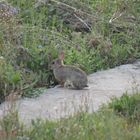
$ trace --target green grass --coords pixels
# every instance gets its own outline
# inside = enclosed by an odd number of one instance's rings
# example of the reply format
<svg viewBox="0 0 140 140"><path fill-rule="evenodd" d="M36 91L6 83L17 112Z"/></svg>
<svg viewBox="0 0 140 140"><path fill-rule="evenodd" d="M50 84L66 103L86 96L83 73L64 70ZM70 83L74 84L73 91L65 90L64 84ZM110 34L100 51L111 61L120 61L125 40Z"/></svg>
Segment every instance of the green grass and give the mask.
<svg viewBox="0 0 140 140"><path fill-rule="evenodd" d="M140 50L139 46L140 42L140 17L139 2L129 0L126 2L119 0L108 1L102 0L99 1L95 0L79 0L75 1L61 0L61 2L78 9L84 13L80 18L84 19L91 15L96 16L88 19L93 23L91 32L87 33L85 32L77 33L70 26L63 22L70 13L66 10L63 5L59 5L55 2L51 2L46 5L40 4L39 8L34 8L35 0L25 1L27 0L7 0L11 5L19 8L20 10L16 18L12 19L12 23L7 24L1 23L0 30L0 58L0 68L1 72L0 79L0 93L2 98L6 93L9 94L13 90L22 90L24 96L31 93L31 90L35 88L45 87L47 88L56 85L57 83L49 67L51 61L58 56L59 51L64 50L65 54L65 64L72 64L80 67L89 74L99 70L114 67L123 64L132 62L138 58L140 58ZM117 11L121 12L124 7L126 11L123 17L121 17L110 25L109 21L113 14ZM132 21L124 17L133 16L136 18Z"/></svg>
<svg viewBox="0 0 140 140"><path fill-rule="evenodd" d="M138 94L136 94L132 96L130 96L126 94L124 94L120 99L114 98L110 104L109 103L110 108L113 108L117 114L118 114L127 118L128 118L128 120L133 122L137 121L135 122L140 122L140 95Z"/></svg>
<svg viewBox="0 0 140 140"><path fill-rule="evenodd" d="M2 129L6 131L8 135L7 136L8 140L19 140L17 139L20 138L22 139L39 140L92 140L139 140L140 134L140 121L138 117L136 117L136 113L140 115L140 111L138 108L138 100L140 100L140 94L136 93L135 94L130 96L126 94L121 97L118 99L113 99L111 103L108 105L101 108L96 112L90 114L87 112L80 111L72 116L58 120L53 121L45 120L40 120L40 119L32 121L31 127L25 128L21 125L21 127L20 128L17 112L12 112L11 115L5 116L3 120L1 120L2 128ZM10 130L15 130L17 131L16 135L13 136L13 139L9 135ZM124 116L119 114L117 108L122 108L120 111L124 114L126 114ZM132 118L134 119L129 119L127 118ZM128 112L130 113L125 113ZM1 139L4 140L6 139Z"/></svg>
<svg viewBox="0 0 140 140"><path fill-rule="evenodd" d="M54 124L47 121L45 122L40 122L42 123L37 122L33 124L33 128L28 132L27 133L28 137L32 137L30 138L36 140L42 139L57 140L63 139L61 140L86 140L84 139L92 140L96 140L101 139L99 140L118 139L122 139L122 140L126 139L130 140L134 138L134 137L138 139L139 137L138 125L137 128L133 127L129 131L129 127L125 119L121 118L120 118L114 114L112 110L105 109L91 115L90 115L86 113L80 113L75 116L68 119L61 120L60 122L54 123Z"/></svg>

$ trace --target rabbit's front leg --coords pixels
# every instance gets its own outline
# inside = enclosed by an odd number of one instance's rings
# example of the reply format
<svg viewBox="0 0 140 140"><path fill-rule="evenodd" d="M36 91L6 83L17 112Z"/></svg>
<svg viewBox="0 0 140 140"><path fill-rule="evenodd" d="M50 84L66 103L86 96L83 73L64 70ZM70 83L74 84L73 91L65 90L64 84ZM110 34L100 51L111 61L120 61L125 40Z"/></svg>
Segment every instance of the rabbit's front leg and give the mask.
<svg viewBox="0 0 140 140"><path fill-rule="evenodd" d="M60 88L64 87L64 82L63 81L59 81L59 85L56 87Z"/></svg>

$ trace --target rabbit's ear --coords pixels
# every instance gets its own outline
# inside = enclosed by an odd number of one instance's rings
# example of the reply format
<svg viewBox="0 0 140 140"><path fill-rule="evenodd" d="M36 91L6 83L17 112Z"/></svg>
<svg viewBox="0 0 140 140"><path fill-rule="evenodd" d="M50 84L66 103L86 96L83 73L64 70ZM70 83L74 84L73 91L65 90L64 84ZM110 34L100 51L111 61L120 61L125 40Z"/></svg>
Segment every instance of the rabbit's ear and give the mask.
<svg viewBox="0 0 140 140"><path fill-rule="evenodd" d="M64 52L62 52L64 51L60 52L59 57L60 60L64 60Z"/></svg>

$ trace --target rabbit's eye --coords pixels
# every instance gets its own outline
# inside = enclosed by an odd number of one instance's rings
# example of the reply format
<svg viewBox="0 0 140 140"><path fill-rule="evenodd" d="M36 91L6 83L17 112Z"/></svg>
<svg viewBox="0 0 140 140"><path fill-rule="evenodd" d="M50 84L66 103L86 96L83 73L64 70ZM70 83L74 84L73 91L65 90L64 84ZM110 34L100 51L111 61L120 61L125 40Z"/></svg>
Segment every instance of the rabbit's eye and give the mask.
<svg viewBox="0 0 140 140"><path fill-rule="evenodd" d="M52 62L52 64L55 64L55 62Z"/></svg>

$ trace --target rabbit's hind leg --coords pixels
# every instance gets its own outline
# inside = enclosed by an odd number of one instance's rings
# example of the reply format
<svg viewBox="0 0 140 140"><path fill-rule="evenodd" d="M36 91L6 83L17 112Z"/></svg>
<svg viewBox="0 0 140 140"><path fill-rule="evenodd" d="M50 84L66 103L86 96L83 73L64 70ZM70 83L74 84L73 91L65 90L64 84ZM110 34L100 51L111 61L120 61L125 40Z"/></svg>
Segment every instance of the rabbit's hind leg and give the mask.
<svg viewBox="0 0 140 140"><path fill-rule="evenodd" d="M74 88L74 87L73 83L69 80L66 80L64 84L64 87L67 88Z"/></svg>
<svg viewBox="0 0 140 140"><path fill-rule="evenodd" d="M77 82L73 82L73 86L76 90L80 90L84 88L83 84L81 82L75 81Z"/></svg>

